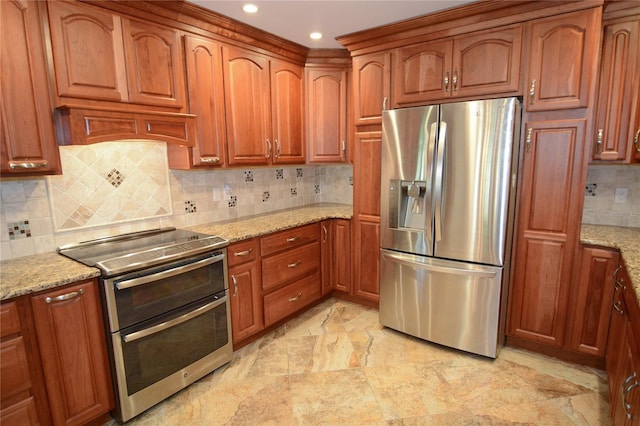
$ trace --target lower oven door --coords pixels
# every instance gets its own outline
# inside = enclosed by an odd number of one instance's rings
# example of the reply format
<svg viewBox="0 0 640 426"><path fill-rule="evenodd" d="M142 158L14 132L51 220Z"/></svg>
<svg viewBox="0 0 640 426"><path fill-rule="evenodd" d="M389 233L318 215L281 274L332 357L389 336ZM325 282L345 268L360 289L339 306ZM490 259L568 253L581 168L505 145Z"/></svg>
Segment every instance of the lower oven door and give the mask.
<svg viewBox="0 0 640 426"><path fill-rule="evenodd" d="M117 416L123 422L128 420L231 360L232 350L230 339L230 319L227 293L223 292L157 318L122 330L112 334L113 352L118 393Z"/></svg>

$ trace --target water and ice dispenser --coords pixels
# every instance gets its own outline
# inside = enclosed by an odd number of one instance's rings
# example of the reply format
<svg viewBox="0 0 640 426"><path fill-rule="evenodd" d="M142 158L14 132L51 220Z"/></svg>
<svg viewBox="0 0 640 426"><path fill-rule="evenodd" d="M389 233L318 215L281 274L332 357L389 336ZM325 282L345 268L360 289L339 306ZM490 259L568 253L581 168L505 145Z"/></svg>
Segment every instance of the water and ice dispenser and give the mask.
<svg viewBox="0 0 640 426"><path fill-rule="evenodd" d="M389 186L389 228L396 229L403 229L420 231L424 231L427 224L427 220L426 215L429 208L426 204L428 200L427 187L427 181L391 180Z"/></svg>

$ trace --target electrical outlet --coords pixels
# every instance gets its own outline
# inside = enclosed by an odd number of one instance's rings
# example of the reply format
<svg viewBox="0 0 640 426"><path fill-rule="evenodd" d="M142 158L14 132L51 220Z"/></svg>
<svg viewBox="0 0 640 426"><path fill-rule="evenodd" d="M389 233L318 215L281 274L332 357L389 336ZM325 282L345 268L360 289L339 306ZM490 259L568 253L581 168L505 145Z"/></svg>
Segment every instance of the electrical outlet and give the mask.
<svg viewBox="0 0 640 426"><path fill-rule="evenodd" d="M627 195L628 189L626 188L616 188L615 193L614 203L618 204L622 204L626 203L627 199Z"/></svg>

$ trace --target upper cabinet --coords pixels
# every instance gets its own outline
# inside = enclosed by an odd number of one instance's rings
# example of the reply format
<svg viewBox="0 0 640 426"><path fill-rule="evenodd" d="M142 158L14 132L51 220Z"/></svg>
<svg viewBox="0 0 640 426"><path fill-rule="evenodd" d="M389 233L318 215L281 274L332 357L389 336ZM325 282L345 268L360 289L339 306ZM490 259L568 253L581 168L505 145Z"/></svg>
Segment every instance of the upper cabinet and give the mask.
<svg viewBox="0 0 640 426"><path fill-rule="evenodd" d="M176 109L183 109L185 105L184 73L182 54L178 31L153 24L125 18L101 9L76 3L57 1L48 3L49 18L55 75L60 104L74 103L70 98L79 98L92 101L110 101Z"/></svg>
<svg viewBox="0 0 640 426"><path fill-rule="evenodd" d="M39 10L37 1L1 1L0 6L0 48L0 132L0 172L2 177L14 176L27 176L62 173L51 113L51 105L45 70L45 60Z"/></svg>
<svg viewBox="0 0 640 426"><path fill-rule="evenodd" d="M536 20L531 23L531 41L529 55L529 68L525 98L525 107L528 112L538 111L585 108L589 105L589 88L596 68L594 66L597 60L600 29L601 8L594 8Z"/></svg>
<svg viewBox="0 0 640 426"><path fill-rule="evenodd" d="M606 19L606 13L603 28L603 42L600 68L597 104L593 140L593 161L633 162L638 161L640 154L639 138L640 134L640 121L636 118L640 109L639 101L640 93L640 6L624 11L624 15L611 19Z"/></svg>
<svg viewBox="0 0 640 426"><path fill-rule="evenodd" d="M517 93L519 88L520 62L522 38L522 27L518 25L509 27L474 33L447 39L432 41L394 49L393 88L393 106L399 107L409 104L417 104L439 99L485 95Z"/></svg>
<svg viewBox="0 0 640 426"><path fill-rule="evenodd" d="M382 52L353 57L353 98L354 120L356 126L360 125L381 124L382 120L382 111L390 108L391 62L391 52Z"/></svg>
<svg viewBox="0 0 640 426"><path fill-rule="evenodd" d="M304 127L302 110L304 91L304 69L298 66L266 57L245 49L231 46L223 46L223 66L229 165L266 165L276 163L303 163L305 158L303 141Z"/></svg>

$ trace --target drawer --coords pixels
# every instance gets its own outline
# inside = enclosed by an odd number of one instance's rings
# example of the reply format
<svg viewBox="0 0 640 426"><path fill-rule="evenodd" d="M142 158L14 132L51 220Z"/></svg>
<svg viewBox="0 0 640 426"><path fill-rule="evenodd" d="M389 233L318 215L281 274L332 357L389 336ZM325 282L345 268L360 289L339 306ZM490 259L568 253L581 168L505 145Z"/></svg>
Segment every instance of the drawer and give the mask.
<svg viewBox="0 0 640 426"><path fill-rule="evenodd" d="M23 336L19 336L1 343L0 346L0 376L2 379L0 382L0 398L3 400L9 397L31 388L29 369Z"/></svg>
<svg viewBox="0 0 640 426"><path fill-rule="evenodd" d="M4 304L0 305L0 337L4 337L13 334L20 333L20 322L18 312L18 307L16 302L11 302Z"/></svg>
<svg viewBox="0 0 640 426"><path fill-rule="evenodd" d="M320 273L315 273L269 294L264 297L264 307L265 325L267 326L297 311L305 306L321 297L321 288Z"/></svg>
<svg viewBox="0 0 640 426"><path fill-rule="evenodd" d="M235 243L229 245L227 249L227 264L229 267L255 260L258 255L258 248L259 242L256 238Z"/></svg>
<svg viewBox="0 0 640 426"><path fill-rule="evenodd" d="M0 411L0 424L5 425L40 425L33 396L30 396L26 398L8 406L3 405Z"/></svg>
<svg viewBox="0 0 640 426"><path fill-rule="evenodd" d="M288 230L275 233L261 238L261 252L262 256L268 255L282 250L300 246L318 240L320 231L319 222L312 224L294 228Z"/></svg>
<svg viewBox="0 0 640 426"><path fill-rule="evenodd" d="M318 241L310 244L290 250L262 259L262 287L265 291L273 288L277 286L312 273L318 271L320 266L320 249Z"/></svg>

